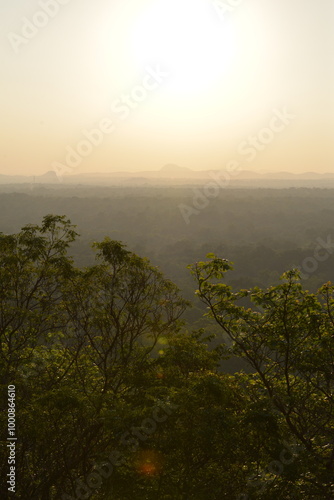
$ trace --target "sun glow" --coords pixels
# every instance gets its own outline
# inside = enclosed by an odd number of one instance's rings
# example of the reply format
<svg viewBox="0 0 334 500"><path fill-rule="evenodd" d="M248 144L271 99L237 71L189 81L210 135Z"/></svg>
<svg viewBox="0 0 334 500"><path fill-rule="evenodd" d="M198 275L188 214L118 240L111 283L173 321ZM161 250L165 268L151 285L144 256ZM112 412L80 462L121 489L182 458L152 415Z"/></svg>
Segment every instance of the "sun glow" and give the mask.
<svg viewBox="0 0 334 500"><path fill-rule="evenodd" d="M132 49L137 62L142 65L159 63L170 75L169 87L177 93L191 93L205 90L218 83L220 79L226 75L233 61L236 47L233 30L228 22L222 23L210 2L202 0L159 0L151 3L136 21L134 27L132 41Z"/></svg>

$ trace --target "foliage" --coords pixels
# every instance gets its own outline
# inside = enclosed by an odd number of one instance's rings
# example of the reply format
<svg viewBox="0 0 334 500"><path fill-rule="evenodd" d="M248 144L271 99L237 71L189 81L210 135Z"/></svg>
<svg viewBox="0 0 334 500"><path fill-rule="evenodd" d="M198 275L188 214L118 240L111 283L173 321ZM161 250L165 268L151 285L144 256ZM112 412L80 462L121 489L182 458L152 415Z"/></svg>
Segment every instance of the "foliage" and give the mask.
<svg viewBox="0 0 334 500"><path fill-rule="evenodd" d="M282 283L264 290L257 288L233 292L232 287L224 283L225 274L232 269L232 263L210 254L209 261L196 263L191 269L198 283L197 296L208 306L208 313L216 322L233 343L231 351L246 360L250 364L256 375L254 381L258 386L255 399L262 393L270 400L272 414L278 415L280 428L300 445L302 451L298 459L299 465L295 472L294 482L299 482L301 498L330 498L333 493L334 452L333 429L334 423L333 418L334 402L333 398L334 376L334 324L333 320L334 288L329 282L320 288L316 294L305 291L299 281L299 272L294 270L287 272L282 276ZM284 474L277 483L283 483L287 479ZM246 299L250 300L249 305L241 305Z"/></svg>
<svg viewBox="0 0 334 500"><path fill-rule="evenodd" d="M140 374L161 335L172 335L179 330L179 318L187 304L180 296L177 288L147 261L126 250L120 243L106 240L95 245L99 252L100 263L88 269L76 269L66 252L76 235L74 228L64 216L45 216L42 226L25 226L18 235L2 235L0 239L1 252L0 339L2 396L8 384L14 384L18 387L19 401L18 426L20 434L17 451L17 461L20 471L19 498L59 498L63 491L75 491L75 479L89 473L98 457L110 447L114 437L113 425L107 415L110 408L121 406L126 394L132 394L135 390L130 381L134 369ZM3 461L3 473L7 464Z"/></svg>
<svg viewBox="0 0 334 500"><path fill-rule="evenodd" d="M285 273L280 284L267 289L255 288L235 291L225 281L225 275L233 268L230 262L209 254L207 262L199 262L191 267L198 284L197 295L208 309L208 314L233 344L222 344L212 324L194 331L186 327L182 318L189 304L181 295L179 289L147 260L128 250L122 242L108 238L94 243L96 262L88 267L76 267L68 252L78 236L75 228L65 216L47 215L41 225L25 225L18 234L0 234L0 323L1 425L6 429L7 385L15 384L17 391L17 443L16 447L17 497L26 500L70 500L81 498L95 500L172 500L331 499L333 495L333 368L334 287L328 282L315 294L304 290L295 271ZM245 359L251 367L250 373L226 374L221 369L221 361L232 355ZM1 452L1 491L6 492L7 451L4 445Z"/></svg>

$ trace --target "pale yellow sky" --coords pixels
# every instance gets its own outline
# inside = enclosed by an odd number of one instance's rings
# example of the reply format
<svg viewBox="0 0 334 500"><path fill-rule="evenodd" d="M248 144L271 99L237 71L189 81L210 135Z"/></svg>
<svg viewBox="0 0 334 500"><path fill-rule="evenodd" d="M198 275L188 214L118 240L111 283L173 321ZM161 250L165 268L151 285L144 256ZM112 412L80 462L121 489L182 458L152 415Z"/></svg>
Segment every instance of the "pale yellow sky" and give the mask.
<svg viewBox="0 0 334 500"><path fill-rule="evenodd" d="M0 174L41 174L52 169L69 173L87 172L156 170L170 163L194 169L222 169L228 161L238 159L248 170L333 171L334 104L333 100L334 4L333 0L239 0L98 0L16 0L14 4L0 0L1 32L1 119Z"/></svg>

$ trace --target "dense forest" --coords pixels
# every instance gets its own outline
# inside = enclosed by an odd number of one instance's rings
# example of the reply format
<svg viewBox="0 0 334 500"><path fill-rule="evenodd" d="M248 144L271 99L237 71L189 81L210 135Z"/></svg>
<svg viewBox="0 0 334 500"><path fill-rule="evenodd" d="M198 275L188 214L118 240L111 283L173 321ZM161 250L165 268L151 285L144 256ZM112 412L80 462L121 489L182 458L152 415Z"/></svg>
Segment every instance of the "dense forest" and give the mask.
<svg viewBox="0 0 334 500"><path fill-rule="evenodd" d="M225 190L185 223L180 205L192 206L194 193L191 188L171 188L23 187L0 193L0 321L1 427L7 429L8 387L15 387L17 441L15 445L16 497L21 499L50 500L97 499L134 500L276 500L330 500L334 498L334 437L333 433L334 337L333 237L334 191L325 189L253 190ZM8 448L4 434L1 455L1 491L7 492Z"/></svg>
<svg viewBox="0 0 334 500"><path fill-rule="evenodd" d="M180 205L193 206L194 188L158 188L66 186L60 184L47 186L0 186L0 230L5 233L16 233L25 224L38 223L46 213L66 214L77 227L80 235L72 247L71 252L77 265L91 265L94 261L94 256L90 249L92 242L108 236L112 239L125 242L134 252L147 257L181 288L189 300L193 298L193 283L186 268L191 263L211 252L222 255L235 263L234 282L239 287L254 285L265 286L277 282L283 272L294 267L301 267L309 288L314 291L326 280L334 280L334 273L331 258L321 258L316 269L313 262L304 259L313 259L320 237L327 247L334 246L334 190L318 189L223 189L216 198L207 200L209 205L190 217L188 225L183 218Z"/></svg>

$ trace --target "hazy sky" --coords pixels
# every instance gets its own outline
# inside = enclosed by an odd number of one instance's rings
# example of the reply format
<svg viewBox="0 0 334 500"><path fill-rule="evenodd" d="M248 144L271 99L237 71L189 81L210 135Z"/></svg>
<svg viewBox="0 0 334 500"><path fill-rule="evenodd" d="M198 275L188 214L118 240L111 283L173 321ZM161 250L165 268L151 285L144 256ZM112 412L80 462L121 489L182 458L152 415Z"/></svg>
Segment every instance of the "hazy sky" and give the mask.
<svg viewBox="0 0 334 500"><path fill-rule="evenodd" d="M237 160L250 170L329 171L333 169L334 145L333 59L334 53L334 0L225 0L14 0L0 0L1 36L1 117L0 174L41 174L53 168L73 173L124 170L156 170L170 163L194 169L222 169L230 160Z"/></svg>

